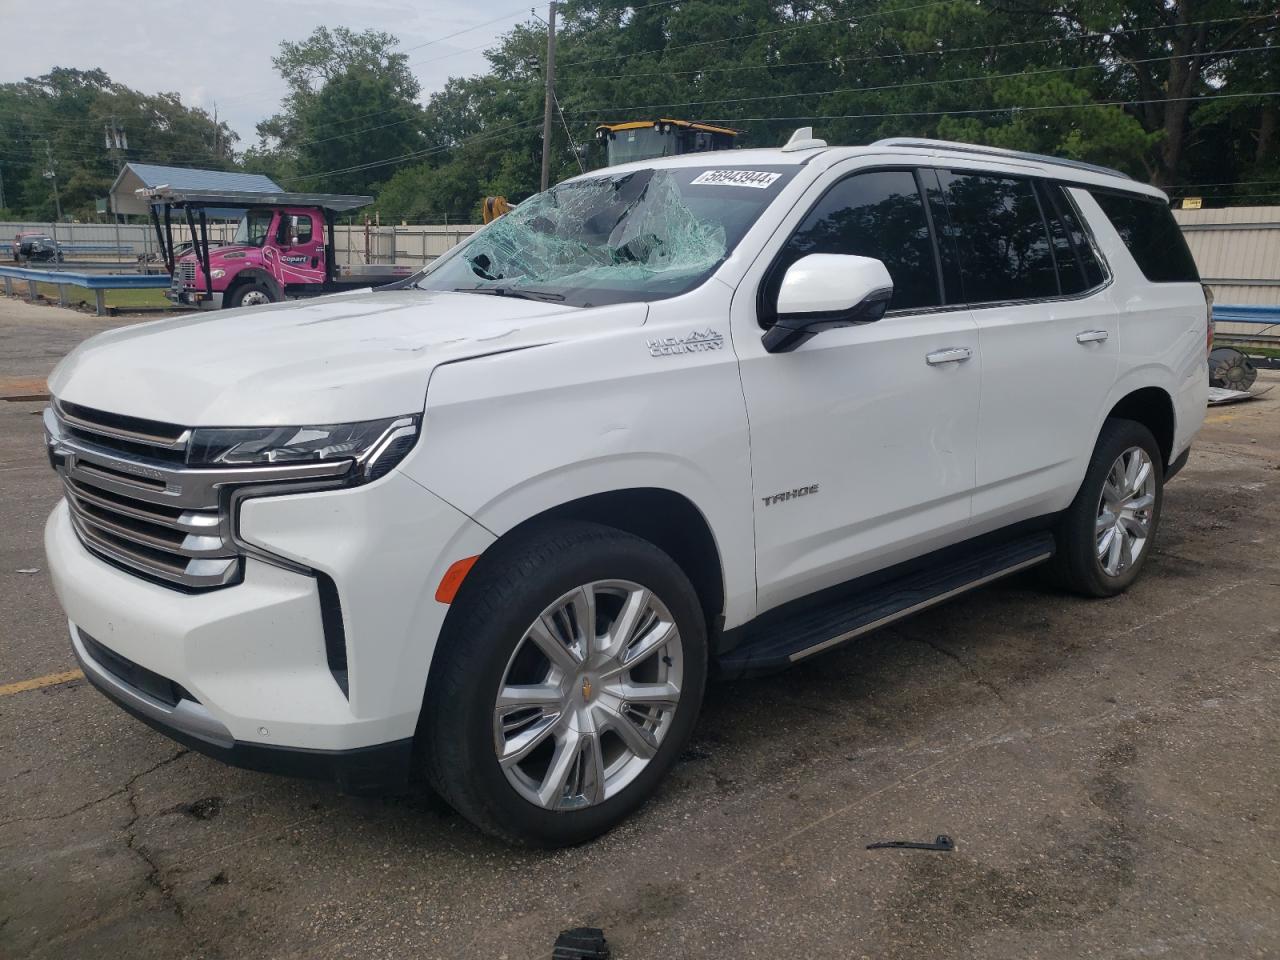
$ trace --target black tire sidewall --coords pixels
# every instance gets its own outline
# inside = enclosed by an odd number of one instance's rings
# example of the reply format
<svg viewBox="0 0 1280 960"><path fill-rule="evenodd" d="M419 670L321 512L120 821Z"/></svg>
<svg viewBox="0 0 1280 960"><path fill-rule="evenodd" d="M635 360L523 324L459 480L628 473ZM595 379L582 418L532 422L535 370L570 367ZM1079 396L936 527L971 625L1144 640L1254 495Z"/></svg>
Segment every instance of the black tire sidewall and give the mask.
<svg viewBox="0 0 1280 960"><path fill-rule="evenodd" d="M1152 553L1159 528L1163 504L1163 455L1151 431L1137 421L1113 419L1105 422L1084 480L1075 500L1064 516L1059 538L1059 550L1065 554L1061 559L1067 587L1097 597L1113 596L1126 590L1142 572ZM1097 507L1107 475L1116 459L1125 451L1134 446L1141 447L1149 456L1156 472L1153 510L1147 542L1136 563L1116 577L1105 574L1096 552L1096 533Z"/></svg>
<svg viewBox="0 0 1280 960"><path fill-rule="evenodd" d="M435 720L428 733L437 750L445 748L457 769L437 769L437 776L456 782L436 784L443 794L459 799L459 810L482 826L534 846L564 846L584 842L608 830L643 803L651 795L686 745L700 710L708 667L704 616L692 586L677 565L656 546L620 531L583 524L596 531L552 562L525 570L516 556L509 559L523 574L515 584L503 576L503 558L496 558L487 575L468 582L470 598L486 590L497 590L500 601L455 622L465 625L465 639L446 628L441 644L470 644L477 655L464 661L444 656L432 671L466 670L431 687L428 697L437 689L453 690L453 704L433 703ZM629 580L649 588L668 607L679 629L683 646L684 669L680 708L655 757L621 793L595 806L573 811L548 811L529 802L514 790L499 766L493 742L492 712L498 687L512 652L528 627L551 602L582 583L611 579ZM440 740L454 738L452 751ZM460 594L457 602L466 603L468 598Z"/></svg>
<svg viewBox="0 0 1280 960"><path fill-rule="evenodd" d="M275 302L271 292L265 285L257 281L253 281L242 285L236 288L231 298L231 308L238 308L243 306L244 297L251 292L255 291L259 291L265 294L268 298L269 302Z"/></svg>

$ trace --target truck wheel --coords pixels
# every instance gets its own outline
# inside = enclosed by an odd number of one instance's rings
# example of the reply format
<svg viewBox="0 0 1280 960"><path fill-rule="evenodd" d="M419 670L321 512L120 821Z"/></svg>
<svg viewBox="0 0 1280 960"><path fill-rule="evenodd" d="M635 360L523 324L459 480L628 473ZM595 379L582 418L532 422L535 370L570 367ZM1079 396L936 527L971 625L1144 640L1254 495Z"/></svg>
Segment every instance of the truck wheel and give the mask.
<svg viewBox="0 0 1280 960"><path fill-rule="evenodd" d="M259 281L254 281L237 288L230 296L229 308L235 308L243 306L256 306L274 302L274 298L269 287Z"/></svg>
<svg viewBox="0 0 1280 960"><path fill-rule="evenodd" d="M688 578L669 556L647 541L606 526L576 522L542 530L491 550L465 579L438 643L417 738L431 783L452 806L483 831L517 842L549 848L582 843L612 828L648 798L686 745L700 709L707 668L705 617Z"/></svg>
<svg viewBox="0 0 1280 960"><path fill-rule="evenodd" d="M1057 551L1048 572L1059 585L1086 596L1107 597L1122 593L1136 579L1149 557L1158 527L1163 495L1163 458L1156 440L1146 427L1131 420L1113 419L1105 422L1083 483L1072 504L1061 517L1056 533Z"/></svg>

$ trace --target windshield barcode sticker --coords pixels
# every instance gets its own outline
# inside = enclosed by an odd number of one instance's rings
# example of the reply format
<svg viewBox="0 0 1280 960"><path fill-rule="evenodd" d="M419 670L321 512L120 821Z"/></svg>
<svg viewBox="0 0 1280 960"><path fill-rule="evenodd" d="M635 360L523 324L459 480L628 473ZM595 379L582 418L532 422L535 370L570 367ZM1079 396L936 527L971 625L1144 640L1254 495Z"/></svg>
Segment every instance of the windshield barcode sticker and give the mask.
<svg viewBox="0 0 1280 960"><path fill-rule="evenodd" d="M779 173L734 169L706 170L691 181L691 185L721 185L746 187L760 189L767 189L780 177Z"/></svg>

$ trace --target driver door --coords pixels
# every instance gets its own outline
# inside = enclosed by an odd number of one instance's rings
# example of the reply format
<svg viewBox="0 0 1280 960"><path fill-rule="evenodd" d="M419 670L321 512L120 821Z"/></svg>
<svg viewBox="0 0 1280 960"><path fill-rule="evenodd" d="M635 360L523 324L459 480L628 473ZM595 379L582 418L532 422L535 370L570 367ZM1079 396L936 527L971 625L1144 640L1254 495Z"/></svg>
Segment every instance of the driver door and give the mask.
<svg viewBox="0 0 1280 960"><path fill-rule="evenodd" d="M323 239L324 233L323 223L315 213L303 211L293 211L280 214L277 237L283 284L303 283L308 284L324 283L326 270Z"/></svg>
<svg viewBox="0 0 1280 960"><path fill-rule="evenodd" d="M975 483L980 363L978 329L967 308L949 306L924 178L909 168L829 173L811 192L808 211L781 231L741 283L733 303L733 328L750 428L756 544L758 612L966 538ZM854 254L884 261L895 284L888 311L880 321L822 332L789 353L767 353L760 339L786 267L810 253Z"/></svg>

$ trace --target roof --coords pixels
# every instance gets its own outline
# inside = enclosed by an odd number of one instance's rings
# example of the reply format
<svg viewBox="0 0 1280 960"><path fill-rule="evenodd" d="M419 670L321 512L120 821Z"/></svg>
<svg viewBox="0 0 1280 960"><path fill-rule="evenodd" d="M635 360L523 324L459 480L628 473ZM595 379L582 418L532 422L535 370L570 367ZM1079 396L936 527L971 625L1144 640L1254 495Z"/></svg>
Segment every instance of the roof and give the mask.
<svg viewBox="0 0 1280 960"><path fill-rule="evenodd" d="M737 136L742 132L734 129L705 123L667 118L662 118L652 121L633 121L610 124L606 123L598 124L596 131L607 130L614 133L633 129L652 128L659 124L672 125L707 132Z"/></svg>
<svg viewBox="0 0 1280 960"><path fill-rule="evenodd" d="M337 212L347 212L373 203L372 196L307 193L289 193L278 189L259 192L255 191L238 191L180 190L169 186L163 188L137 191L140 202L169 203L177 206L240 209L256 206L283 206L316 207Z"/></svg>
<svg viewBox="0 0 1280 960"><path fill-rule="evenodd" d="M261 174L148 164L130 162L125 164L110 189L111 209L116 213L140 215L149 215L147 203L134 194L138 189L152 189L166 185L177 190L280 192L282 188L270 178Z"/></svg>
<svg viewBox="0 0 1280 960"><path fill-rule="evenodd" d="M819 142L801 149L759 148L690 153L638 161L605 168L611 172L651 168L693 167L722 168L748 167L761 164L797 166L810 164L816 169L826 169L839 162L858 158L885 157L887 162L901 163L904 156L932 160L927 166L976 162L1009 172L1099 186L1142 194L1167 200L1167 196L1158 188L1141 183L1118 171L1081 162L965 143L904 138L884 140L866 146L827 146ZM594 171L583 176L599 175L600 171Z"/></svg>

